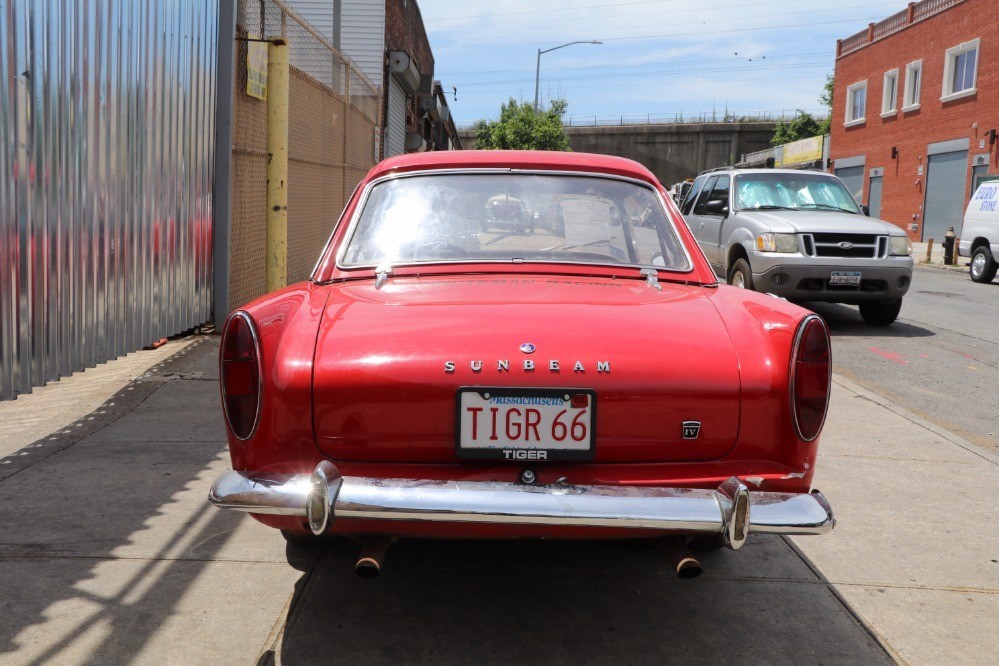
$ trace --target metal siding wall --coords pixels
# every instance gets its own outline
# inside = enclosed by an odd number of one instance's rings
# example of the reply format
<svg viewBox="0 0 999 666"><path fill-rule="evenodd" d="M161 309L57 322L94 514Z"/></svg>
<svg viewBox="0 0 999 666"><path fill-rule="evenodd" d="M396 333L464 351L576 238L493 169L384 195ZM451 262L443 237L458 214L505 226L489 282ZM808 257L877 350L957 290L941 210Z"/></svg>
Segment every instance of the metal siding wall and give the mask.
<svg viewBox="0 0 999 666"><path fill-rule="evenodd" d="M9 399L36 386L120 355L208 320L211 314L211 214L217 5L196 0L100 0L84 3L68 0L0 0L0 68L5 78L0 87L0 323L0 399Z"/></svg>
<svg viewBox="0 0 999 666"><path fill-rule="evenodd" d="M343 0L341 14L341 51L357 65L368 79L378 87L382 85L383 72L385 57L384 51L385 29L385 0Z"/></svg>
<svg viewBox="0 0 999 666"><path fill-rule="evenodd" d="M335 22L335 0L288 0L287 3L292 10L313 27L335 46L339 40L339 36L334 34Z"/></svg>

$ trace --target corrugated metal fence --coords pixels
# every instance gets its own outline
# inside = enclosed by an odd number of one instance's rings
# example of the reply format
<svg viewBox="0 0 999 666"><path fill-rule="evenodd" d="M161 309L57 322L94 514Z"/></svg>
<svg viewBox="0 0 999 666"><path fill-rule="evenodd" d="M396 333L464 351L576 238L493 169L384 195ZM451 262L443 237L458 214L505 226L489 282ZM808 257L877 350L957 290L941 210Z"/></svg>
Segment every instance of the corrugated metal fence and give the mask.
<svg viewBox="0 0 999 666"><path fill-rule="evenodd" d="M133 350L206 321L212 314L212 180L218 7L202 0L46 0L0 0L0 243L0 399L11 398L38 385Z"/></svg>

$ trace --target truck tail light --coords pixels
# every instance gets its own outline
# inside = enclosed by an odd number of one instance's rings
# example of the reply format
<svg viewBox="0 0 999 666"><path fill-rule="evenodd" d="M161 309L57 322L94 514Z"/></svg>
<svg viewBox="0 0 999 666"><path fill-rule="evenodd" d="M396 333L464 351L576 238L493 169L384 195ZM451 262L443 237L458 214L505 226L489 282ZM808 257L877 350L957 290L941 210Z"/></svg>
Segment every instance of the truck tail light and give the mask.
<svg viewBox="0 0 999 666"><path fill-rule="evenodd" d="M249 316L243 312L236 312L227 321L222 336L220 360L221 389L225 416L230 429L237 438L243 440L248 439L255 430L259 419L261 399L261 372L259 346L256 330Z"/></svg>
<svg viewBox="0 0 999 666"><path fill-rule="evenodd" d="M791 407L798 436L805 441L814 440L821 431L827 411L829 401L831 374L831 359L829 335L825 322L818 315L810 315L803 320L797 330L791 357L790 374L790 395Z"/></svg>

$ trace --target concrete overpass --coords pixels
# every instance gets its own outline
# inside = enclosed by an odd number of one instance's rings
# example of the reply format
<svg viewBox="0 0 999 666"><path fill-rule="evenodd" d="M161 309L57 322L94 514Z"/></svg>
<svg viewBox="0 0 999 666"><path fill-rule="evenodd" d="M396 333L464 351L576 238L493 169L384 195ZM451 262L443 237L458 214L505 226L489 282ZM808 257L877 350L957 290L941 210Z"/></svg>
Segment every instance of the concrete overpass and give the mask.
<svg viewBox="0 0 999 666"><path fill-rule="evenodd" d="M566 126L565 130L574 151L610 154L632 159L646 166L667 186L697 174L706 169L735 163L742 154L769 148L776 122L735 122L731 123L683 123L599 126ZM468 129L459 131L463 147L474 148L475 131Z"/></svg>

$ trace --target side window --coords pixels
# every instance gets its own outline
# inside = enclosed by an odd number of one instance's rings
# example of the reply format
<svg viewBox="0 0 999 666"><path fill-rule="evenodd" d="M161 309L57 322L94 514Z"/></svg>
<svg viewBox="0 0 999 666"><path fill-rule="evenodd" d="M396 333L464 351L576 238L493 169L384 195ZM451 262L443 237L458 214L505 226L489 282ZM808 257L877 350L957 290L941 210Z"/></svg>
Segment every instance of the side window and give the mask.
<svg viewBox="0 0 999 666"><path fill-rule="evenodd" d="M867 81L865 80L852 84L847 87L846 113L844 125L849 126L864 123L866 114L866 95Z"/></svg>
<svg viewBox="0 0 999 666"><path fill-rule="evenodd" d="M954 98L973 94L976 90L976 78L980 38L972 40L948 49L946 53L943 80L942 101L949 101Z"/></svg>
<svg viewBox="0 0 999 666"><path fill-rule="evenodd" d="M906 75L903 99L903 111L908 110L914 110L920 106L920 97L922 60L917 60L906 65Z"/></svg>
<svg viewBox="0 0 999 666"><path fill-rule="evenodd" d="M691 210L696 199L707 178L697 178L692 184L685 197L681 206L681 213L685 215L690 214Z"/></svg>
<svg viewBox="0 0 999 666"><path fill-rule="evenodd" d="M895 68L884 73L882 95L882 107L881 111L882 115L888 115L892 114L896 111L898 87L898 74L899 70Z"/></svg>
<svg viewBox="0 0 999 666"><path fill-rule="evenodd" d="M709 198L709 200L723 200L728 207L729 202L730 178L727 176L720 176L717 181Z"/></svg>
<svg viewBox="0 0 999 666"><path fill-rule="evenodd" d="M711 176L706 182L700 194L697 199L693 209L693 214L698 215L704 214L704 208L709 196L713 189L715 184L718 179L718 176Z"/></svg>

